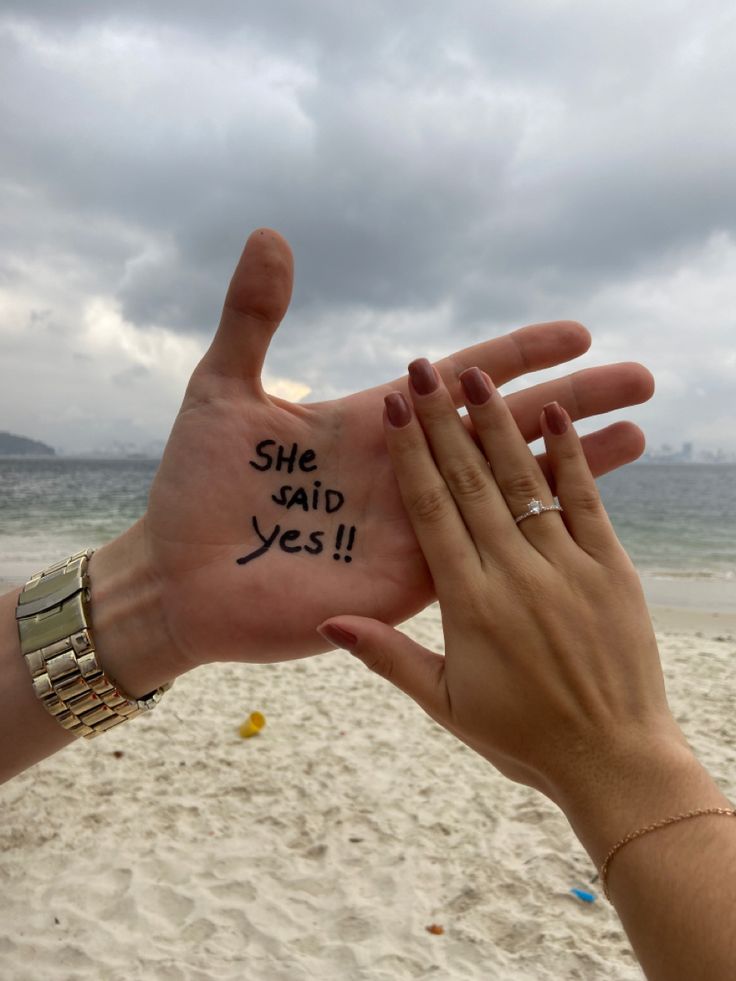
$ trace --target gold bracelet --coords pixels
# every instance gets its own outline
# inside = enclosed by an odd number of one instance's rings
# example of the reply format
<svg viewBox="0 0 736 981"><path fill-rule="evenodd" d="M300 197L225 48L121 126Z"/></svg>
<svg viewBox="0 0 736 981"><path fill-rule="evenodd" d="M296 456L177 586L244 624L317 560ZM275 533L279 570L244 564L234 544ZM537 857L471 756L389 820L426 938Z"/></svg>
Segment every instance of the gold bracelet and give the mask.
<svg viewBox="0 0 736 981"><path fill-rule="evenodd" d="M612 859L624 845L646 834L660 829L674 823L700 816L713 815L736 817L736 809L713 807L714 808L697 809L664 819L628 834L616 843L608 853L600 869L599 874L606 899L611 901L608 891L607 878L610 864Z"/></svg>
<svg viewBox="0 0 736 981"><path fill-rule="evenodd" d="M168 683L141 698L131 698L103 671L97 659L88 617L89 587L87 568L93 550L87 549L59 562L30 579L20 594L16 611L21 650L30 672L34 691L45 707L65 729L78 736L93 738L110 728L153 708L174 682Z"/></svg>

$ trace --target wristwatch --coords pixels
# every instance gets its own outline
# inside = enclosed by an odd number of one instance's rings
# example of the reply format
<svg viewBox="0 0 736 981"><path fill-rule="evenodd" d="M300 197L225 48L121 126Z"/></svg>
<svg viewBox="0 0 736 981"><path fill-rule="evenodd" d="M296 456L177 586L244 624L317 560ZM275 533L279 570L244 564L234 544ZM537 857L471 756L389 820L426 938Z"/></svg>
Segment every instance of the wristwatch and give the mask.
<svg viewBox="0 0 736 981"><path fill-rule="evenodd" d="M20 637L21 650L30 671L34 690L46 708L64 728L75 734L91 738L154 707L174 682L168 683L141 698L132 698L125 694L116 683L103 672L98 662L89 626L89 583L87 569L93 549L85 549L33 576L26 584L19 597L16 613Z"/></svg>

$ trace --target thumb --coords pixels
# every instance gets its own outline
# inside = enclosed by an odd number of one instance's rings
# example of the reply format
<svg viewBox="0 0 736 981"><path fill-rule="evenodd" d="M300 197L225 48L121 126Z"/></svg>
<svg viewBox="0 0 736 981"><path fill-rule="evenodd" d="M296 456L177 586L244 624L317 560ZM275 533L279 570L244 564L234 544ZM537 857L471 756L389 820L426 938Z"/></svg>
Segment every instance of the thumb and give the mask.
<svg viewBox="0 0 736 981"><path fill-rule="evenodd" d="M287 241L275 231L261 227L249 236L229 286L217 332L200 366L203 373L213 372L223 377L244 380L257 392L262 392L260 377L266 353L272 337L288 308L293 286L293 257Z"/></svg>
<svg viewBox="0 0 736 981"><path fill-rule="evenodd" d="M324 622L317 629L321 636L334 646L344 648L360 660L372 671L389 681L416 701L429 715L443 725L450 715L444 676L445 660L443 656L429 650L395 629L377 620L355 616L341 616Z"/></svg>

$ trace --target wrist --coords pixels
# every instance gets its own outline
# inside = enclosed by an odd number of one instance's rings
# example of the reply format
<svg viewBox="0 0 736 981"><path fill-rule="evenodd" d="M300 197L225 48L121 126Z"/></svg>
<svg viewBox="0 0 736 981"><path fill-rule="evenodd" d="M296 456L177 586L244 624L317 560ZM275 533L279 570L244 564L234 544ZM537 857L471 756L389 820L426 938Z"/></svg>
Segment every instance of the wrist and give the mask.
<svg viewBox="0 0 736 981"><path fill-rule="evenodd" d="M159 582L146 557L142 522L138 522L122 535L93 554L89 564L90 600L90 626L99 664L106 675L118 685L126 695L137 699L173 680L184 671L168 632Z"/></svg>
<svg viewBox="0 0 736 981"><path fill-rule="evenodd" d="M729 802L693 753L680 731L673 723L672 731L646 740L634 740L635 745L602 754L596 763L591 762L578 777L555 795L555 799L566 815L573 829L598 869L611 847L623 837L633 831L670 816L696 808L730 806Z"/></svg>

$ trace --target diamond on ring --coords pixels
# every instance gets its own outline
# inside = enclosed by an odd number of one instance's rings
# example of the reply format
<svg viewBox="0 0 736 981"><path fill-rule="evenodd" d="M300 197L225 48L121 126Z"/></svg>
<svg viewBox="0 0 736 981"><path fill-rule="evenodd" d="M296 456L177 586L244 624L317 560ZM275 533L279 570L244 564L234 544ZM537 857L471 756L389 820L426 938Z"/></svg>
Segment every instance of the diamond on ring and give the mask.
<svg viewBox="0 0 736 981"><path fill-rule="evenodd" d="M560 512L563 510L557 498L555 497L552 505L543 505L541 501L537 499L532 499L527 506L527 510L520 515L514 518L516 524L531 516L539 515L545 512L557 511Z"/></svg>

